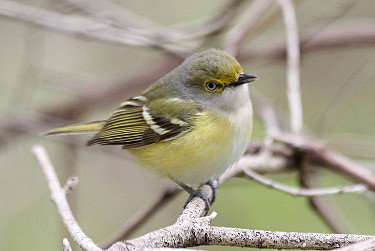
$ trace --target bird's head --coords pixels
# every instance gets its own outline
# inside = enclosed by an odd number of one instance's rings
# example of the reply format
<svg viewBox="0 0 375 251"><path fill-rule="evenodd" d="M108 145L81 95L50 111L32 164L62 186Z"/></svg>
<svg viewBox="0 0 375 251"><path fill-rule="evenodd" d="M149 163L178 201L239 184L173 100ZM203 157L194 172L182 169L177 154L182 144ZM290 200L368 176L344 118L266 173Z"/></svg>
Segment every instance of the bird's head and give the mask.
<svg viewBox="0 0 375 251"><path fill-rule="evenodd" d="M173 92L173 96L178 96L185 100L199 103L204 108L219 110L231 111L249 101L249 96L247 84L257 79L254 75L244 73L239 63L234 57L223 51L215 49L209 49L204 51L194 54L186 59L183 63L170 73L160 80L161 85L165 87L164 92Z"/></svg>

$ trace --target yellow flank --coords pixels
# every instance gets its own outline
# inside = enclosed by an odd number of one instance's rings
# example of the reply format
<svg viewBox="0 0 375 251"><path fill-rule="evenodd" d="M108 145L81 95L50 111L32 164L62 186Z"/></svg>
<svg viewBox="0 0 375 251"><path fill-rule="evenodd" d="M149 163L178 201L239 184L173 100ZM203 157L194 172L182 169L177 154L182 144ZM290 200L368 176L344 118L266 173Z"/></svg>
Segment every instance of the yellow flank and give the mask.
<svg viewBox="0 0 375 251"><path fill-rule="evenodd" d="M226 118L210 111L204 111L197 119L193 126L194 130L189 131L185 134L169 140L138 148L131 149L127 149L130 153L134 155L142 165L160 171L165 176L180 181L185 179L194 181L194 177L190 177L192 172L204 176L205 170L200 169L205 168L209 169L216 168L221 168L218 166L214 167L213 165L228 165L228 152L232 146L233 133L236 133L231 128L230 121ZM210 170L209 175L212 175Z"/></svg>

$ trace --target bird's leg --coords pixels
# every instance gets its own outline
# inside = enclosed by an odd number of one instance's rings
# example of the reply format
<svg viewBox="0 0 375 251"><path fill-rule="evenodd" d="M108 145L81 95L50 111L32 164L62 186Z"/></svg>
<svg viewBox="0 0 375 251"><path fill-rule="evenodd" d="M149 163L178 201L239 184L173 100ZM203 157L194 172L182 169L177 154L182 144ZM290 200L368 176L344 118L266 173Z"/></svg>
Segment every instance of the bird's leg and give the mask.
<svg viewBox="0 0 375 251"><path fill-rule="evenodd" d="M212 206L215 201L217 196L217 190L218 184L217 180L211 179L208 181L203 185L207 185L211 187L212 191L212 198L210 202L210 206L211 204Z"/></svg>
<svg viewBox="0 0 375 251"><path fill-rule="evenodd" d="M200 198L204 201L205 205L205 214L206 216L208 212L211 205L210 202L209 197L201 192L190 187L182 183L178 182L175 182L180 186L184 189L184 190L188 192L190 196L189 197L184 206L184 209L190 201L195 197L199 197Z"/></svg>

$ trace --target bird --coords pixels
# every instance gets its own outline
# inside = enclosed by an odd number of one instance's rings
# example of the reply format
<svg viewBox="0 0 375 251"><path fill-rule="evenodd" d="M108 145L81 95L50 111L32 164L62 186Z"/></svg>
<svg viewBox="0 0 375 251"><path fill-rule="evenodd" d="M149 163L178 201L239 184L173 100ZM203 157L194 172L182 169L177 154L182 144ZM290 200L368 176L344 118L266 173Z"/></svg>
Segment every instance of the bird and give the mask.
<svg viewBox="0 0 375 251"><path fill-rule="evenodd" d="M180 65L148 87L144 92L125 101L116 109L108 119L86 123L65 126L50 130L46 135L85 133L96 133L87 143L88 146L97 145L119 145L131 154L143 166L155 171L161 177L166 177L172 180L189 193L189 200L196 196L202 199L205 203L207 212L214 199L210 200L208 196L193 187L206 182L212 186L216 195L216 188L213 181L228 168L236 164L243 155L250 140L252 132L253 115L248 84L258 79L255 75L245 73L236 59L224 51L217 49L208 49L189 56Z"/></svg>

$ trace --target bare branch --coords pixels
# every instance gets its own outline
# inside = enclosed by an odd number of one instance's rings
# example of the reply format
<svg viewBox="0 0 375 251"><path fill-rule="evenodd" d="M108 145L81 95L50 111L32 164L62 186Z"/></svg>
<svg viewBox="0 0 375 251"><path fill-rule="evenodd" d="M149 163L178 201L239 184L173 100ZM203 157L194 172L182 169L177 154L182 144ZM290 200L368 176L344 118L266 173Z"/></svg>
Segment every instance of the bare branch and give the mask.
<svg viewBox="0 0 375 251"><path fill-rule="evenodd" d="M327 150L323 150L318 156L320 161L326 165L339 172L345 174L349 177L362 183L368 186L371 190L375 191L375 174L368 169L361 166L340 154L339 153Z"/></svg>
<svg viewBox="0 0 375 251"><path fill-rule="evenodd" d="M162 25L154 21L137 14L130 10L110 1L102 0L64 0L64 1L76 6L86 12L93 16L103 20L112 21L116 25L124 27L133 28L149 28L154 27L161 28Z"/></svg>
<svg viewBox="0 0 375 251"><path fill-rule="evenodd" d="M315 211L323 220L327 225L330 228L336 233L342 233L349 232L348 227L346 226L344 218L343 218L339 209L334 200L324 200L324 198L318 197L309 197L310 205ZM306 188L320 187L321 185L319 181L318 170L310 167L308 163L304 163L300 168L300 174L299 172L300 181L301 185Z"/></svg>
<svg viewBox="0 0 375 251"><path fill-rule="evenodd" d="M77 176L73 176L68 179L66 183L63 187L63 189L67 195L70 191L71 191L77 186L79 182L79 178Z"/></svg>
<svg viewBox="0 0 375 251"><path fill-rule="evenodd" d="M345 24L332 25L316 33L316 27L306 32L306 34L300 39L301 53L304 54L318 50L331 49L337 49L358 46L373 46L375 41L375 24L374 20L368 20L366 21L355 21ZM284 58L286 54L286 50L285 41L279 41L277 42L271 42L261 47L252 47L242 51L239 53L237 58L241 61L249 60L270 59L277 59Z"/></svg>
<svg viewBox="0 0 375 251"><path fill-rule="evenodd" d="M375 249L375 238L371 238L371 239L363 241L353 244L352 245L341 248L336 249L333 251L374 251Z"/></svg>
<svg viewBox="0 0 375 251"><path fill-rule="evenodd" d="M291 195L298 196L304 196L308 197L317 196L325 196L346 193L362 193L368 190L365 185L361 184L345 186L326 188L306 189L302 189L295 187L285 185L278 182L274 180L266 178L265 176L258 174L250 169L246 168L244 172L247 176L264 185L286 193Z"/></svg>
<svg viewBox="0 0 375 251"><path fill-rule="evenodd" d="M287 43L287 90L289 107L290 115L291 127L292 131L296 133L301 132L303 125L303 116L301 96L300 85L300 72L299 68L300 60L300 55L299 40L298 29L295 12L294 6L292 0L277 0L282 10L284 21L286 27Z"/></svg>
<svg viewBox="0 0 375 251"><path fill-rule="evenodd" d="M145 205L145 207L140 209L129 219L115 232L105 240L101 246L104 248L107 248L115 242L121 240L125 239L142 225L149 219L154 215L168 202L177 195L177 192L180 191L175 185L174 187L170 187L163 190L160 195L155 197L152 201Z"/></svg>
<svg viewBox="0 0 375 251"><path fill-rule="evenodd" d="M199 38L206 38L218 34L222 31L229 25L231 20L236 16L236 10L240 7L242 2L247 2L243 0L230 0L223 5L220 10L215 13L211 18L206 21L197 24L191 27L181 27L182 35L179 39L182 40L189 40Z"/></svg>
<svg viewBox="0 0 375 251"><path fill-rule="evenodd" d="M340 152L347 153L351 156L355 156L363 159L367 159L371 160L375 159L375 136L373 135L364 134L346 133L331 133L327 135L330 143L340 149Z"/></svg>
<svg viewBox="0 0 375 251"><path fill-rule="evenodd" d="M167 202L175 195L178 189L174 188L164 190L161 194L130 218L124 225L120 227L118 231L109 237L101 246L106 248L113 243L122 239L126 239L129 235L142 225L148 219L153 215ZM231 169L220 177L219 181L222 183L233 176L240 175L243 166L250 167L254 170L261 172L279 172L284 169L287 163L284 158L278 157L265 156L263 155L257 155L247 156L243 157L235 168ZM285 149L279 149L275 152L284 151L285 155ZM251 165L249 166L249 162Z"/></svg>
<svg viewBox="0 0 375 251"><path fill-rule="evenodd" d="M147 72L142 71L142 83L137 73L129 79L129 86L122 81L104 87L100 82L100 88L90 87L90 93L85 89L80 89L77 99L67 105L50 108L45 112L54 116L74 117L89 110L93 104L104 100L108 103L117 98L123 98L124 93L130 95L162 76L182 61L180 59L209 40L205 39L216 34L228 26L240 0L228 1L228 11L224 8L201 26L188 27L178 32L171 28L162 26L163 32L152 32L141 27L159 25L131 12L132 18L120 16L127 10L109 2L97 0L98 6L87 0L66 0L79 6L92 16L63 15L49 10L37 8L10 1L0 1L0 15L71 35L117 44L158 48L175 55L153 65ZM375 175L369 171L352 163L344 157L312 141L301 141L298 136L293 135L289 140L282 139L284 149L288 149L291 153L276 155L271 140L254 156L246 156L242 158L239 165L220 180L223 181L235 175L243 175L243 171L264 184L295 195L312 196L351 192L357 192L368 187L375 191ZM200 218L205 206L201 199L195 197L187 206L175 224L132 240L116 243L109 250L148 250L156 247L160 250L170 250L164 246L175 247L182 247L202 245L221 245L266 248L308 248L329 249L374 237L359 235L334 235L293 233L218 227L210 226L216 214ZM364 184L339 188L317 189L300 189L289 187L266 178L254 172L257 168L263 170L283 170L291 165L291 160L302 151L312 157L312 163L320 163L340 172ZM292 0L278 0L283 11L287 33L288 69L288 97L293 131L298 134L303 128L303 119L299 78L299 49L298 32ZM44 172L51 192L51 196L69 232L77 243L85 250L101 250L84 234L75 220L65 195L76 186L78 180L69 179L63 188L59 182L45 149L37 146L32 149ZM337 37L327 33L331 29L324 29L324 32L317 32L302 43L302 49L309 50L314 47L314 43L321 47L373 42L375 38L374 34L354 33L355 40L328 40L345 35L336 33ZM112 241L119 238L124 238L152 215L167 200L177 191L166 191L135 215ZM252 27L261 13L265 12L269 0L259 1L255 4L256 13L250 13L250 7L244 17L241 23L232 30L233 41L228 45L233 52L237 52L241 41ZM267 104L259 110L266 125L267 135L281 135L280 121L273 107ZM272 51L260 51L263 55L277 57L285 53L285 43ZM70 251L71 247L68 240L63 240L64 251ZM203 185L202 191L210 195L211 190ZM252 170L242 169L245 164ZM110 12L100 12L101 7ZM46 123L35 123L35 127ZM320 41L317 37L327 39Z"/></svg>
<svg viewBox="0 0 375 251"><path fill-rule="evenodd" d="M284 157L274 156L267 151L261 151L263 152L253 155L246 155L241 158L236 165L230 168L220 176L218 180L219 184L223 183L232 177L238 176L242 176L245 168L249 169L250 167L254 171L258 172L267 173L271 173L280 172L286 169L288 165L288 160Z"/></svg>
<svg viewBox="0 0 375 251"><path fill-rule="evenodd" d="M355 163L338 153L333 151L323 144L319 142L297 135L282 134L275 136L275 139L286 144L290 146L298 151L302 151L310 155L313 161L326 167L339 172L346 175L350 178L364 184L373 191L375 191L375 174L369 170Z"/></svg>
<svg viewBox="0 0 375 251"><path fill-rule="evenodd" d="M169 52L179 56L183 58L191 52L182 46L178 45L170 45L170 46L161 39L153 36L152 34L148 33L148 37L144 31L141 35L133 30L126 30L112 26L107 23L99 22L93 19L82 16L67 16L48 10L30 6L10 1L2 0L0 3L0 16L6 17L29 24L35 25L55 31L66 33L70 35L74 35L81 38L88 38L105 42L122 45L156 47L162 48Z"/></svg>
<svg viewBox="0 0 375 251"><path fill-rule="evenodd" d="M53 202L54 202L66 228L74 240L81 248L85 250L96 251L102 251L88 236L84 234L74 217L71 210L66 198L66 191L62 188L45 148L41 146L34 146L32 150L38 162L41 167L47 181L51 194L51 198Z"/></svg>
<svg viewBox="0 0 375 251"><path fill-rule="evenodd" d="M72 251L72 250L69 240L66 238L64 238L63 241L63 251Z"/></svg>
<svg viewBox="0 0 375 251"><path fill-rule="evenodd" d="M183 61L177 57L168 56L161 59L159 58L154 61L150 62L147 71L143 69L124 79L104 84L101 82L89 87L83 88L77 91L77 97L69 103L50 108L44 112L50 116L63 117L75 115L76 116L80 115L90 110L96 104L100 102L101 106L108 105L108 102L112 102L115 100L123 100L130 97L148 86L149 84L154 82L169 72Z"/></svg>
<svg viewBox="0 0 375 251"><path fill-rule="evenodd" d="M264 124L266 131L266 135L270 137L272 137L272 135L276 135L280 133L281 132L280 125L280 120L282 120L281 116L278 116L278 114L276 110L276 107L266 98L258 92L256 90L252 90L251 93L251 98L252 102L254 105L254 110L262 120Z"/></svg>
<svg viewBox="0 0 375 251"><path fill-rule="evenodd" d="M100 82L89 87L84 87L76 90L76 97L68 103L55 105L57 106L48 107L43 111L37 114L22 113L22 116L14 118L8 116L4 119L0 118L0 123L3 128L11 132L15 131L18 133L9 135L12 139L30 131L39 133L48 128L66 123L65 119L69 119L71 123L75 118L91 110L92 107L100 103L102 107L109 104L113 105L113 102L117 100L118 104L122 100L129 98L137 93L169 72L179 64L182 60L174 56L167 55L162 59L158 58L150 63L147 71L141 70L136 72L132 75L123 79L106 83ZM0 135L1 146L8 142L4 135Z"/></svg>
<svg viewBox="0 0 375 251"><path fill-rule="evenodd" d="M112 2L103 0L96 0L92 1L84 0L64 0L76 6L86 12L94 19L100 22L102 22L114 28L120 28L123 32L131 34L138 39L155 41L155 43L152 47L158 48L175 54L179 56L184 57L192 53L193 50L197 47L197 43L190 41L179 39L182 35L180 31L164 26L137 14L130 10Z"/></svg>
<svg viewBox="0 0 375 251"><path fill-rule="evenodd" d="M88 17L83 15L77 16L69 15L64 15L48 10L4 0L0 2L0 16L11 18L15 20L35 25L55 31L64 33L82 38L88 38L109 43L123 45L159 48L182 58L184 58L189 55L196 49L201 46L202 41L198 40L211 36L220 32L227 26L234 16L234 11L238 7L241 0L232 0L216 15L211 19L196 26L200 29L189 28L181 31L177 31L169 27L163 27L162 31L156 31L139 28L134 26L138 19L142 23L153 26L160 26L113 3L97 0L95 2L82 0L65 0L83 9L93 17Z"/></svg>
<svg viewBox="0 0 375 251"><path fill-rule="evenodd" d="M163 26L118 5L111 2L100 0L91 1L89 0L64 0L77 6L91 15L100 19L110 21L110 25L130 29L141 36L156 38L160 39L158 46L173 45L182 45L187 48L194 50L202 44L197 40L209 37L218 33L228 26L230 22L235 16L235 11L243 0L230 0L212 17L206 21L198 22L194 22L194 25L183 26L176 29L169 27ZM152 32L144 28L155 27L159 30L152 29Z"/></svg>
<svg viewBox="0 0 375 251"><path fill-rule="evenodd" d="M331 249L336 247L343 246L366 239L371 238L371 236L350 235L286 232L278 232L221 227L211 226L211 222L216 215L214 211L210 216L200 217L204 210L205 206L204 202L199 198L194 198L187 206L174 225L154 231L138 238L122 242L118 242L109 248L108 251L121 250L134 250L152 247L189 247L203 245L214 245L244 247L265 248L290 249ZM210 196L212 195L212 190L208 185L203 185L200 191Z"/></svg>
<svg viewBox="0 0 375 251"><path fill-rule="evenodd" d="M326 250L349 245L356 242L372 238L372 236L337 234L303 233L254 230L234 228L209 226L209 223L212 217L208 218L202 217L202 218L186 220L182 222L150 233L138 238L124 242L119 242L113 245L108 251L113 251L118 249L125 250L138 250L133 247L147 248L150 245L155 247L162 246L170 246L189 247L203 245L215 245L237 247L264 248L279 249L313 249Z"/></svg>
<svg viewBox="0 0 375 251"><path fill-rule="evenodd" d="M241 43L258 21L261 15L268 9L272 2L272 0L258 0L251 4L251 5L242 15L242 19L226 34L224 44L224 49L233 56L237 56Z"/></svg>
<svg viewBox="0 0 375 251"><path fill-rule="evenodd" d="M122 250L143 250L149 248L162 248L189 247L201 245L221 245L245 247L270 248L280 248L329 249L343 246L370 238L372 236L354 235L321 234L311 233L277 232L221 227L214 227L210 226L211 222L216 215L215 212L206 217L200 217L205 208L205 204L201 198L194 198L188 204L174 225L149 233L141 237L123 242L117 242L108 249L109 251ZM33 151L44 172L52 194L52 199L55 203L62 218L69 232L77 243L85 250L101 250L82 231L75 220L69 207L64 189L61 186L51 163L45 149L40 146L34 146ZM205 185L201 187L200 191L211 197L213 192L209 186ZM283 241L288 238L288 242Z"/></svg>
<svg viewBox="0 0 375 251"><path fill-rule="evenodd" d="M371 251L375 250L375 238L373 238L357 243L341 248L336 249L333 251Z"/></svg>
<svg viewBox="0 0 375 251"><path fill-rule="evenodd" d="M212 237L212 240L208 240L208 244L213 245L219 245L243 247L261 248L284 249L314 249L325 250L334 248L338 246L345 246L352 242L356 242L363 238L372 238L369 236L365 236L341 234L331 234L309 233L286 232L255 230L239 229L223 227L211 227L211 233L208 234L209 238Z"/></svg>

